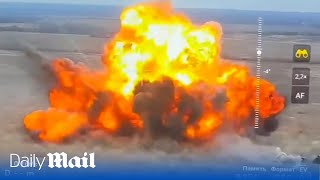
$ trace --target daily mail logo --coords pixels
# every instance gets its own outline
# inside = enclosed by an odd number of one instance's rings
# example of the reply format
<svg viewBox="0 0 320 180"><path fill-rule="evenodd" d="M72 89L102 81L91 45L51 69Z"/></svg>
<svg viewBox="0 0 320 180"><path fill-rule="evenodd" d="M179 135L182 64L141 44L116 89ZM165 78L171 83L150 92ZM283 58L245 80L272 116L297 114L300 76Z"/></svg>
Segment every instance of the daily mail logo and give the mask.
<svg viewBox="0 0 320 180"><path fill-rule="evenodd" d="M13 168L19 168L17 167L26 168L34 168L38 167L38 170L41 170L47 159L48 161L48 167L51 168L94 168L96 167L95 162L95 154L93 153L87 154L89 153L85 152L83 157L74 156L71 158L68 157L67 153L63 152L59 153L57 152L55 153L48 153L47 156L40 158L42 157L37 157L36 154L30 154L30 156L21 156L17 154L10 154L10 167Z"/></svg>

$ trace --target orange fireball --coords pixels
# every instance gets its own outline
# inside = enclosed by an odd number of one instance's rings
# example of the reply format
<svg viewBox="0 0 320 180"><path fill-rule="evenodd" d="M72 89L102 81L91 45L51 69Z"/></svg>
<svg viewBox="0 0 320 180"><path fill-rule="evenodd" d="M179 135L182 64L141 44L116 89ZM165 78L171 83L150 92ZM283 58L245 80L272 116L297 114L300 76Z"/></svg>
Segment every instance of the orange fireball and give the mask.
<svg viewBox="0 0 320 180"><path fill-rule="evenodd" d="M173 10L169 3L146 3L126 8L121 15L121 26L119 31L110 42L106 44L102 59L105 66L101 71L91 70L83 64L78 64L63 58L55 60L51 65L56 78L56 86L50 90L49 98L51 107L46 111L36 111L26 116L24 120L25 126L30 132L38 132L40 140L51 142L60 142L79 133L83 129L99 128L110 134L119 135L131 135L136 133L149 134L158 134L151 131L158 131L162 135L168 135L188 140L209 139L216 133L218 128L227 122L247 122L251 118L256 106L256 85L261 84L260 103L260 110L261 118L266 119L279 113L284 109L284 98L278 94L274 85L264 80L258 81L246 66L239 65L228 62L220 58L221 47L222 29L218 23L212 22L201 25L195 25L184 15ZM214 101L222 93L225 97L225 101L219 104Z"/></svg>

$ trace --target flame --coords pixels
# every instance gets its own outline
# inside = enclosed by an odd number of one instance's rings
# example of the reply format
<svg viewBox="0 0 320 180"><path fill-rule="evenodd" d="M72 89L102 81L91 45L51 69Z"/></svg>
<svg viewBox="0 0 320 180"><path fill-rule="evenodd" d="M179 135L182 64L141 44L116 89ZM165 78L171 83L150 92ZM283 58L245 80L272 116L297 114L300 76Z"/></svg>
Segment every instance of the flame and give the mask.
<svg viewBox="0 0 320 180"><path fill-rule="evenodd" d="M168 106L169 111L162 118L163 127L167 127L170 122L169 116L178 116L185 125L182 133L185 139L193 140L211 138L221 125L228 121L246 121L250 119L256 106L256 85L261 84L260 101L260 111L262 119L266 119L279 113L284 109L284 98L278 94L274 85L268 81L255 79L247 67L229 62L220 58L222 29L218 23L211 22L200 25L195 25L184 15L173 10L170 4L164 3L146 3L126 8L121 15L121 29L110 42L106 44L102 58L104 66L103 70L92 70L83 65L64 58L56 59L51 65L57 79L56 86L49 92L50 108L46 111L35 111L24 118L25 127L30 131L39 133L39 138L48 142L60 142L67 138L74 136L81 129L94 127L102 129L111 134L116 134L125 130L135 133L142 132L146 128L143 115L134 111L134 103L136 96L136 87L145 82L152 83L157 83L165 77L173 81L176 93L173 101ZM183 111L179 110L179 103L182 99L180 89L185 93L201 102L202 112L196 121L192 121L190 110ZM211 99L218 95L219 89L225 91L227 100L221 109L215 107ZM150 93L147 98L155 98Z"/></svg>

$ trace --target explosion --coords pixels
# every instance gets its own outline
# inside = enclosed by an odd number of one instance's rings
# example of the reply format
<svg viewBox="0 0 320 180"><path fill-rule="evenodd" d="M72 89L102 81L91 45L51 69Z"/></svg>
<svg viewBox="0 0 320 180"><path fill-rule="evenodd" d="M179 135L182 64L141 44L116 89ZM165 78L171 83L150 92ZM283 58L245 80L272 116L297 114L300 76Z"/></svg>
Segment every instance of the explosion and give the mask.
<svg viewBox="0 0 320 180"><path fill-rule="evenodd" d="M50 66L55 76L56 84L49 92L50 109L43 111L35 111L25 117L24 122L26 129L37 134L38 138L44 141L58 143L75 136L84 131L88 132L99 129L116 136L130 136L137 134L154 137L168 136L177 140L186 140L191 141L211 139L217 131L225 125L232 124L238 133L244 128L254 126L253 117L256 104L256 86L260 83L260 111L261 119L265 121L281 112L284 108L285 99L278 94L274 85L266 80L258 80L251 73L248 67L224 60L220 57L221 47L222 27L217 23L211 22L200 25L193 24L185 15L175 12L169 3L145 3L126 8L121 15L121 28L110 43L105 46L102 58L104 66L101 70L91 70L84 65L64 58L53 60Z"/></svg>

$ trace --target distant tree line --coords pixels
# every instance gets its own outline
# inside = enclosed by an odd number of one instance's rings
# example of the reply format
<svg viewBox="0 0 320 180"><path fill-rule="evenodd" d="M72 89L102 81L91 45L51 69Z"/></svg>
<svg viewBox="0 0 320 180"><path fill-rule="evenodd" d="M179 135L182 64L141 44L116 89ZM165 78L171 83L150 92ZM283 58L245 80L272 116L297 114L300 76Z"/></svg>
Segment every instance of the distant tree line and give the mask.
<svg viewBox="0 0 320 180"><path fill-rule="evenodd" d="M45 33L66 34L73 34L86 35L99 36L104 34L104 35L108 34L106 28L99 28L94 26L90 26L83 24L75 24L71 23L57 24L53 22L44 22L40 23L37 23L30 27L25 27L17 25L3 26L2 27L0 22L0 31L4 31L25 32L30 32Z"/></svg>

